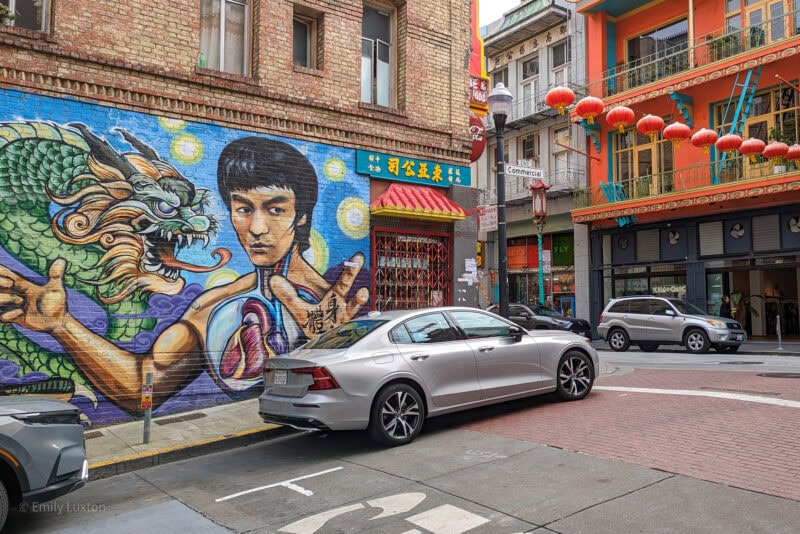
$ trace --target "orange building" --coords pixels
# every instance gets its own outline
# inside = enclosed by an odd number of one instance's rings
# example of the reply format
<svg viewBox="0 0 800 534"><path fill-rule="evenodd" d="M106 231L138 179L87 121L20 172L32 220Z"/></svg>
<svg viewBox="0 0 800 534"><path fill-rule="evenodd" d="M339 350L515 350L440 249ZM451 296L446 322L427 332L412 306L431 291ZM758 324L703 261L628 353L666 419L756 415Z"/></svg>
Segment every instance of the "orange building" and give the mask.
<svg viewBox="0 0 800 534"><path fill-rule="evenodd" d="M632 294L654 294L684 298L715 314L723 294L730 294L737 317L754 336L774 336L779 320L783 335L800 334L798 303L800 295L800 165L793 157L796 147L783 157L778 141L790 147L798 142L800 0L718 0L646 1L581 0L576 9L587 18L587 94L602 99L606 112L622 105L634 111L633 123L609 125L604 114L593 126L573 112L574 128L583 128L590 139L589 188L575 192L574 223L589 226L591 257L590 277L592 317L596 320L610 298ZM661 118L667 127L679 121L690 127L676 138L657 125L646 128L639 121L648 114ZM714 139L733 134L745 141L740 152L735 136L714 143ZM767 146L762 150L755 138Z"/></svg>

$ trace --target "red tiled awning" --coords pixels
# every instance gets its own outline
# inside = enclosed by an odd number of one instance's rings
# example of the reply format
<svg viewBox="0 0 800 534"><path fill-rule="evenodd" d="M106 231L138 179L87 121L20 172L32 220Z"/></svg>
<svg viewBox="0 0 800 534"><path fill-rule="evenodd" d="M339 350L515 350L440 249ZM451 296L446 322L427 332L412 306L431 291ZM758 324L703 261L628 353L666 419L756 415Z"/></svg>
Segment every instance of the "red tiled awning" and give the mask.
<svg viewBox="0 0 800 534"><path fill-rule="evenodd" d="M465 210L442 194L430 187L393 183L370 204L370 214L421 219L425 220L446 221L463 220L466 216Z"/></svg>

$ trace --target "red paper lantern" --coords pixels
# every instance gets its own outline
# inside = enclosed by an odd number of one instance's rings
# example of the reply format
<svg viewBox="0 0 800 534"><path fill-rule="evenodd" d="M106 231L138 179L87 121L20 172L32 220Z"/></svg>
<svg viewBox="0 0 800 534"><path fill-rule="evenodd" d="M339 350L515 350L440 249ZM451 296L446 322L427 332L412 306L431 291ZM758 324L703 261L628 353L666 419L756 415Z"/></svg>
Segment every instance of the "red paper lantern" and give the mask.
<svg viewBox="0 0 800 534"><path fill-rule="evenodd" d="M658 133L665 128L663 118L649 114L646 115L637 122L637 131L643 135L649 135L651 142L654 142Z"/></svg>
<svg viewBox="0 0 800 534"><path fill-rule="evenodd" d="M707 155L709 152L709 147L717 141L718 135L712 130L703 128L691 136L691 142L695 147L702 148Z"/></svg>
<svg viewBox="0 0 800 534"><path fill-rule="evenodd" d="M751 138L744 141L739 149L740 153L745 156L749 156L751 163L757 163L758 159L757 156L763 152L766 146L765 142L758 138Z"/></svg>
<svg viewBox="0 0 800 534"><path fill-rule="evenodd" d="M546 94L545 103L549 106L557 109L560 115L563 115L565 108L572 104L575 100L575 94L570 88L558 86L552 89Z"/></svg>
<svg viewBox="0 0 800 534"><path fill-rule="evenodd" d="M578 116L586 120L589 125L594 124L594 118L602 114L605 108L603 101L601 99L591 96L587 96L579 101L576 106L575 111Z"/></svg>
<svg viewBox="0 0 800 534"><path fill-rule="evenodd" d="M787 160L793 161L800 160L800 144L794 144L788 148L786 156Z"/></svg>
<svg viewBox="0 0 800 534"><path fill-rule="evenodd" d="M771 160L775 166L780 162L779 161L787 156L789 148L787 144L781 142L775 141L766 146L763 152L764 157Z"/></svg>
<svg viewBox="0 0 800 534"><path fill-rule="evenodd" d="M728 157L732 157L734 151L739 150L743 142L741 137L736 134L726 134L718 139L715 144L717 150L728 153Z"/></svg>
<svg viewBox="0 0 800 534"><path fill-rule="evenodd" d="M624 133L624 128L633 123L635 119L635 115L633 110L624 106L618 106L609 111L606 116L606 122L620 132L618 133Z"/></svg>
<svg viewBox="0 0 800 534"><path fill-rule="evenodd" d="M691 134L691 131L688 125L680 122L674 122L664 128L663 133L664 139L671 140L673 144L673 146L678 147L681 140L685 140L689 138Z"/></svg>

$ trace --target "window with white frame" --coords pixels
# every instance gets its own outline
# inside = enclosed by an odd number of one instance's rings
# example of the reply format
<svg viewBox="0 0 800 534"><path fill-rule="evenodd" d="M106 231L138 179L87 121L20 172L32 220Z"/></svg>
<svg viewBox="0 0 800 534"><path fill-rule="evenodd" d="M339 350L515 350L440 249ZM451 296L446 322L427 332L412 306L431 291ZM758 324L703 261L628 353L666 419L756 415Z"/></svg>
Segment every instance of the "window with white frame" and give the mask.
<svg viewBox="0 0 800 534"><path fill-rule="evenodd" d="M520 140L520 154L523 159L528 161L532 167L539 168L540 166L540 136L538 132L523 136Z"/></svg>
<svg viewBox="0 0 800 534"><path fill-rule="evenodd" d="M571 61L571 38L567 38L556 44L551 47L551 68L553 76L553 85L558 86L566 85L569 81L568 72L569 65Z"/></svg>
<svg viewBox="0 0 800 534"><path fill-rule="evenodd" d="M201 67L243 76L249 75L250 41L249 0L201 0L200 55L197 64Z"/></svg>
<svg viewBox="0 0 800 534"><path fill-rule="evenodd" d="M491 88L493 88L499 83L503 83L504 86L508 88L508 68L502 68L491 73Z"/></svg>
<svg viewBox="0 0 800 534"><path fill-rule="evenodd" d="M553 146L552 150L553 160L553 178L550 185L565 184L569 183L569 150L565 147L568 147L571 141L569 128L560 128L553 131Z"/></svg>
<svg viewBox="0 0 800 534"><path fill-rule="evenodd" d="M365 5L363 10L362 31L361 90L361 101L367 103L390 107L394 105L394 91L393 30L395 13L385 8L376 8Z"/></svg>
<svg viewBox="0 0 800 534"><path fill-rule="evenodd" d="M539 59L538 55L520 62L520 73L522 100L522 113L524 117L537 111L537 105L536 101L539 88Z"/></svg>
<svg viewBox="0 0 800 534"><path fill-rule="evenodd" d="M21 28L42 32L46 31L48 20L50 0L0 0L0 4L4 5L8 8L8 12L15 18L11 19L6 19L2 21L5 24Z"/></svg>
<svg viewBox="0 0 800 534"><path fill-rule="evenodd" d="M312 68L316 68L315 55L316 57L316 20L299 15L295 15L293 19L293 65L298 66Z"/></svg>

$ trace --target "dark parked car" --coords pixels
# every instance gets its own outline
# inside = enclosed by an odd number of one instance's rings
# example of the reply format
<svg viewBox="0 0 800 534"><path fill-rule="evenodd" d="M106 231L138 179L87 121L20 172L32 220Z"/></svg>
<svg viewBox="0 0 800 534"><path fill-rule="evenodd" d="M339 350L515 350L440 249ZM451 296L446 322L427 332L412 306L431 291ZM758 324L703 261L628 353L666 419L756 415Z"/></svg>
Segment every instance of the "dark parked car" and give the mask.
<svg viewBox="0 0 800 534"><path fill-rule="evenodd" d="M527 329L541 329L564 330L573 332L591 339L591 327L588 321L576 318L566 317L556 310L537 304L527 304L513 303L509 305L509 319L519 325ZM499 306L494 305L488 308L488 312L499 313Z"/></svg>
<svg viewBox="0 0 800 534"><path fill-rule="evenodd" d="M84 428L80 421L80 410L71 404L58 400L13 395L15 396L0 396L0 531L4 525L9 507L23 507L51 500L82 487L88 478L88 462L86 458L84 444Z"/></svg>

